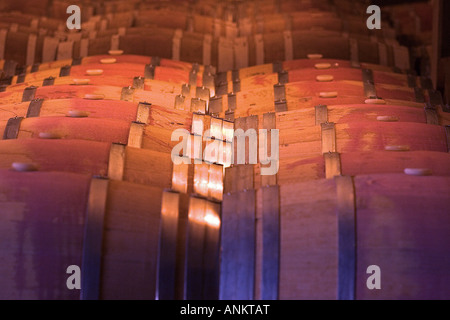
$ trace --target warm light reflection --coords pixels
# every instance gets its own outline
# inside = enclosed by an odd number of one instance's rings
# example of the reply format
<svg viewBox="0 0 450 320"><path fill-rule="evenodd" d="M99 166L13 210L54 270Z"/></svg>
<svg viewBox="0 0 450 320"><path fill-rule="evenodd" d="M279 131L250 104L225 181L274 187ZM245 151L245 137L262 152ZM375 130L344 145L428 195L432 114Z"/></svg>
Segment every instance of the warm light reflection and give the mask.
<svg viewBox="0 0 450 320"><path fill-rule="evenodd" d="M210 131L210 136L213 137L218 140L222 140L222 122L224 122L220 119L215 118L211 118Z"/></svg>
<svg viewBox="0 0 450 320"><path fill-rule="evenodd" d="M191 198L190 206L189 211L189 220L196 223L203 224L210 227L215 228L219 228L221 224L220 218L217 212L217 206L213 203L210 202L205 199L195 198Z"/></svg>
<svg viewBox="0 0 450 320"><path fill-rule="evenodd" d="M209 165L205 163L201 163L203 164L196 164L194 168L194 192L201 196L207 197L208 196L208 192L209 170Z"/></svg>
<svg viewBox="0 0 450 320"><path fill-rule="evenodd" d="M188 183L188 168L189 164L182 163L177 165L174 164L173 168L172 177L172 190L182 193L187 193Z"/></svg>
<svg viewBox="0 0 450 320"><path fill-rule="evenodd" d="M219 158L217 162L225 167L230 167L234 159L233 158L233 143L226 142L222 142L219 146Z"/></svg>
<svg viewBox="0 0 450 320"><path fill-rule="evenodd" d="M208 184L209 196L214 199L221 201L222 201L223 195L223 167L220 165L211 164L209 170L209 180Z"/></svg>
<svg viewBox="0 0 450 320"><path fill-rule="evenodd" d="M204 222L209 226L215 228L219 228L221 223L220 218L214 213L210 212L206 214L204 218Z"/></svg>
<svg viewBox="0 0 450 320"><path fill-rule="evenodd" d="M234 132L234 123L232 122L227 121L223 121L222 126L222 132L223 140L227 142L231 143L233 142Z"/></svg>

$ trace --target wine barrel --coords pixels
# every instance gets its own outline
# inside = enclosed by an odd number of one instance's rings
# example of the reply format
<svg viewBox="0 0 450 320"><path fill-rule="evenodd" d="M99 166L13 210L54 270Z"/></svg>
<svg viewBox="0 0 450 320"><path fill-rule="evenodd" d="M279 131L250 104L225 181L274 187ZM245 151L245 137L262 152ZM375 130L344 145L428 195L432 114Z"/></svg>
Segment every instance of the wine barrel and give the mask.
<svg viewBox="0 0 450 320"><path fill-rule="evenodd" d="M72 59L65 59L36 64L33 66L28 66L27 73L38 71L43 71L43 70L59 68L69 65L78 64L86 64L97 63L103 59L109 59L113 58L116 59L117 63L132 63L145 65L148 64L152 64L156 66L167 67L177 69L181 69L190 72L194 64L186 62L154 57L137 55L125 54L120 50L115 50L108 54L84 57L78 60ZM198 65L199 73L204 71L204 65ZM31 69L33 68L37 69L34 71Z"/></svg>
<svg viewBox="0 0 450 320"><path fill-rule="evenodd" d="M282 62L283 70L290 70L310 68L315 68L328 69L337 67L341 68L348 68L352 67L352 61L348 59L333 59L328 57L324 54L319 51L312 51L312 50L300 58L296 59ZM393 68L385 65L379 64L368 63L361 61L359 65L363 69L369 69L379 71L392 72Z"/></svg>
<svg viewBox="0 0 450 320"><path fill-rule="evenodd" d="M0 22L0 82L0 171L0 225L2 230L0 298L35 299L241 299L448 299L448 219L450 175L449 132L450 115L428 79L417 77L410 64L409 52L389 25L379 31L366 28L367 5L349 0L329 1L270 0L220 3L213 0L187 2L109 1L83 6L82 31L66 31L66 14L57 11L71 4L66 0L54 0L54 8L45 7L57 20L17 14ZM246 145L245 165L232 165L218 155L233 155L233 129L279 130L278 174L261 176L263 164L249 164L251 147ZM82 266L82 291L67 289L68 265ZM369 290L369 266L381 267L381 290ZM188 137L181 163L175 163L172 153ZM224 148L207 155L206 148L217 143ZM171 141L175 129L184 129L182 136ZM272 136L264 142L273 147Z"/></svg>
<svg viewBox="0 0 450 320"><path fill-rule="evenodd" d="M32 170L68 172L107 177L113 180L121 180L139 184L143 184L166 189L172 188L173 165L170 154L155 151L110 144L102 142L64 139L62 140L30 139L0 140L0 168L11 168L13 163L30 165ZM118 160L115 156L116 152L124 154ZM193 182L189 181L189 187L191 191Z"/></svg>
<svg viewBox="0 0 450 320"><path fill-rule="evenodd" d="M416 90L406 87L400 87L382 84L375 84L372 92L380 99L371 96L369 97L363 82L351 81L336 81L330 82L304 81L300 81L244 91L237 92L219 100L216 113L234 112L234 117L243 115L260 114L267 112L275 111L280 112L300 109L306 107L313 107L320 104L327 105L345 104L349 103L353 104L372 103L402 105L417 101Z"/></svg>
<svg viewBox="0 0 450 320"><path fill-rule="evenodd" d="M43 100L36 100L10 105L3 105L0 111L0 121L3 129L9 119L13 117L34 117L67 116L79 112L81 117L83 115L93 118L104 118L130 121L145 121L138 117L138 112L144 111L148 111L147 124L153 125L168 129L176 129L180 128L190 130L192 122L192 113L181 110L169 109L156 105L152 105L144 103L136 103L124 101L106 100L91 100L75 98L71 99Z"/></svg>
<svg viewBox="0 0 450 320"><path fill-rule="evenodd" d="M0 170L0 193L4 195L1 200L8 203L5 214L0 216L2 226L8 229L0 250L5 269L0 297L5 298L12 296L18 299L134 299L174 298L178 295L182 298L193 298L198 292L195 273L198 267L198 258L210 259L201 264L213 279L217 270L218 249L217 243L220 206L216 203L197 197L187 197L172 191L125 182L93 178L89 175L58 172L16 172L8 170ZM69 290L70 267L81 267L81 290ZM15 238L21 240L25 231L32 241L21 241L19 253L11 253L18 247L14 245ZM211 283L206 288L209 298L218 295ZM133 281L124 280L123 274L133 275ZM203 240L208 241L206 252L198 249L204 248ZM17 186L16 193L9 190L11 185ZM202 229L208 233L208 238L201 236ZM26 275L23 279L17 281L20 275ZM31 255L24 255L22 249ZM18 263L22 268L15 268Z"/></svg>
<svg viewBox="0 0 450 320"><path fill-rule="evenodd" d="M131 143L145 149L151 149L170 154L173 148L178 142L171 141L171 138L173 130L150 125L132 123L123 120L95 118L59 117L48 117L26 118L21 121L19 129L16 136L18 139L29 138L44 138L48 137L52 139L75 139L95 141L112 143L127 144ZM130 134L130 130L142 131L142 136L137 138L134 142L134 136Z"/></svg>
<svg viewBox="0 0 450 320"><path fill-rule="evenodd" d="M79 84L77 85L63 85L36 87L34 86L28 87L21 91L9 91L0 93L0 105L20 103L37 99L51 100L58 99L69 99L69 98L93 100L122 100L138 102L147 102L167 108L172 109L176 108L180 110L206 112L207 108L207 102L199 97L199 95L207 99L209 95L209 90L200 87L197 96L197 88L191 88L190 91L196 95L193 97L186 97L174 92L165 92L164 88L159 87L158 91L135 90L133 87L101 86Z"/></svg>
<svg viewBox="0 0 450 320"><path fill-rule="evenodd" d="M2 205L1 223L3 240L1 244L2 268L3 274L0 295L2 299L80 299L80 290L69 290L66 283L68 277L67 268L72 265L82 266L83 245L88 250L83 234L87 222L86 211L88 203L91 178L87 175L55 172L14 172L7 170L0 170L0 189ZM106 208L103 232L103 253L101 257L101 278L100 297L104 299L154 299L155 294L159 229L163 191L159 188L117 181L109 181L105 193ZM124 277L123 274L133 274L133 277Z"/></svg>
<svg viewBox="0 0 450 320"><path fill-rule="evenodd" d="M56 84L69 84L73 83L74 79L89 79L92 84L98 84L122 86L132 85L134 77L140 77L144 78L146 75L146 66L135 63L115 63L116 58L99 59L97 63L92 63L68 67L63 67L67 72L61 77L61 68L49 69L27 74L23 77L15 76L12 81L12 84L17 84L20 77L20 82L27 86L34 85L41 85L45 79L50 77L57 78L52 81ZM152 71L152 77L159 80L171 82L179 84L190 83L190 73L183 70L157 66ZM197 73L195 84L202 86L202 73ZM106 61L103 63L100 61Z"/></svg>
<svg viewBox="0 0 450 320"><path fill-rule="evenodd" d="M410 69L409 60L409 53L407 48L396 44L389 44L372 42L369 37L358 36L347 38L338 32L328 31L314 31L313 33L299 30L288 33L273 33L256 35L245 40L248 45L242 49L240 56L248 57L248 65L254 65L272 62L304 58L308 53L320 53L329 58L348 60L355 60L368 63L386 65L392 67L397 67L402 70L406 70Z"/></svg>
<svg viewBox="0 0 450 320"><path fill-rule="evenodd" d="M302 81L331 81L338 80L369 81L376 83L392 84L393 85L415 87L421 87L423 80L419 81L413 74L402 74L394 73L392 68L379 65L361 63L359 68L355 68L350 61L333 59L322 59L323 54L308 54L311 59L302 59L287 61L280 63L266 64L243 68L231 71L218 73L216 77L216 83L217 91L222 94L232 92L237 92L255 87L265 86L272 84ZM220 90L221 86L225 86L224 90Z"/></svg>
<svg viewBox="0 0 450 320"><path fill-rule="evenodd" d="M257 192L250 190L225 194L222 209L222 254L221 271L226 272L221 279L221 299L268 299L294 300L303 299L327 300L334 299L393 299L449 299L448 282L446 274L450 261L447 257L450 220L447 213L450 202L447 192L450 182L449 177L420 177L401 174L373 174L353 177L345 176L328 179L261 188ZM236 230L247 231L247 237L232 237ZM379 286L373 279L373 265L378 272ZM246 261L236 258L240 256L247 256Z"/></svg>
<svg viewBox="0 0 450 320"><path fill-rule="evenodd" d="M414 31L419 31L423 32L432 30L432 23L433 19L432 6L430 3L424 2L418 2L410 5L402 4L392 5L384 7L388 13L389 12L391 18L395 23L396 30L398 34L413 34Z"/></svg>
<svg viewBox="0 0 450 320"><path fill-rule="evenodd" d="M387 149L392 149L400 151L405 150L425 150L432 151L447 152L447 140L445 130L442 126L417 123L411 123L362 122L358 123L335 124L336 136L335 150L340 153L363 151L381 151ZM280 130L280 158L287 158L293 156L320 154L326 151L321 148L327 145L322 143L321 125L316 127L294 128L284 130ZM327 140L325 132L322 137Z"/></svg>
<svg viewBox="0 0 450 320"><path fill-rule="evenodd" d="M149 24L154 24L159 27L177 29L186 29L187 24L188 16L187 12L180 11L160 10L153 10L144 10L139 12L135 19L135 25L139 27L145 26Z"/></svg>
<svg viewBox="0 0 450 320"><path fill-rule="evenodd" d="M313 31L322 30L339 32L346 36L371 36L381 42L395 42L395 32L388 32L389 26L383 25L384 32L377 32L377 30L369 30L366 26L366 18L356 18L353 16L337 16L336 11L326 11L294 12L290 13L274 13L260 16L256 19L248 18L244 18L240 23L241 36L248 36L259 33L272 33L288 31L297 31L304 30Z"/></svg>
<svg viewBox="0 0 450 320"><path fill-rule="evenodd" d="M432 113L437 112L434 114L427 114L427 109L422 105L399 106L395 105L359 104L349 104L347 105L340 105L318 106L314 108L307 108L291 111L277 113L275 117L277 126L281 131L288 130L293 127L308 127L317 125L320 121L336 123L365 122L365 121L376 122L404 122L427 123L445 125L450 123L450 114L441 110L428 110ZM326 109L326 115L323 120L319 120L320 115L316 113ZM258 123L262 124L263 117L260 114ZM434 122L431 118L437 116L439 122Z"/></svg>
<svg viewBox="0 0 450 320"><path fill-rule="evenodd" d="M371 152L350 152L339 154L340 173L343 175L351 176L384 173L398 173L411 172L411 174L441 176L450 176L449 166L450 162L450 157L448 153L432 151L417 151L403 152L373 151ZM316 157L294 158L280 159L279 166L279 170L277 174L277 184L279 185L323 179L327 178L328 171L325 156L320 156ZM254 179L255 189L264 186L259 175L259 168L254 168Z"/></svg>
<svg viewBox="0 0 450 320"><path fill-rule="evenodd" d="M367 82L365 73L370 74L370 81L376 84L387 84L402 87L420 87L422 84L418 77L411 75L401 74L390 72L373 71L369 69L362 70L354 68L341 68L337 67L328 70L312 69L299 69L288 71L284 71L277 73L272 73L252 76L247 78L240 79L236 76L231 80L225 79L229 82L224 81L218 84L217 92L224 94L272 86L280 83L284 83L306 81L330 82L337 81L360 81Z"/></svg>
<svg viewBox="0 0 450 320"><path fill-rule="evenodd" d="M120 100L122 88L111 86L99 86L81 85L77 86L69 85L58 86L30 87L30 91L26 90L15 92L13 91L0 93L0 104L11 104L39 98L48 100L49 99L86 98L88 94L98 99L101 97L108 100ZM23 94L29 92L31 93L28 98L23 99Z"/></svg>
<svg viewBox="0 0 450 320"><path fill-rule="evenodd" d="M258 190L269 185L284 185L323 179L330 179L337 175L352 176L385 173L392 173L428 176L450 176L450 157L448 153L432 151L407 151L401 152L379 151L363 152L332 153L319 156L313 156L282 158L278 161L279 168L275 178L261 175L261 164L249 165L235 165L225 169L224 193L238 192L247 189L253 189Z"/></svg>
<svg viewBox="0 0 450 320"><path fill-rule="evenodd" d="M3 45L5 49L4 58L14 60L23 65L31 66L35 63L45 62L57 59L77 58L105 54L112 50L123 50L129 54L156 56L167 59L182 60L187 62L217 65L217 50L213 48L218 42L211 42L211 36L190 32L183 32L179 29L170 29L154 28L148 30L144 35L140 29L136 32L132 30L123 35L108 35L89 38L82 38L71 41L62 41L57 37L49 37L39 34L7 30ZM147 46L142 46L142 43L152 44ZM60 25L65 27L64 22Z"/></svg>

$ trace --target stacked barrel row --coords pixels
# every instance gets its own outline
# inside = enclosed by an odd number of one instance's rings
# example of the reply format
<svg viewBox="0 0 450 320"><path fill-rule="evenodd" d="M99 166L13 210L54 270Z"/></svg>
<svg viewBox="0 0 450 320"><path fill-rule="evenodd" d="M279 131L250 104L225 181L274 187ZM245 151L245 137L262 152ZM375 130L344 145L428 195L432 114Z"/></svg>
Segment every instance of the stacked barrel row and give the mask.
<svg viewBox="0 0 450 320"><path fill-rule="evenodd" d="M262 76L264 68L276 70L281 65L261 66L257 75L244 78L249 69L227 73L231 80L223 85L230 93L210 101L210 111L224 115L230 121L234 119L235 128L248 132L248 144L245 148L245 165L236 165L226 169L222 210L222 240L221 297L244 299L260 298L301 299L377 299L441 298L448 293L439 284L445 273L441 268L449 262L440 258L448 253L448 247L441 244L448 239L448 181L450 158L448 153L449 115L438 92L433 90L425 79L394 73L380 66L366 65L356 68L348 62L322 58L284 62L278 72ZM380 290L368 290L366 269L373 264L380 267L391 287ZM270 172L269 167L279 169L276 175L261 175L263 169ZM215 79L226 78L220 72ZM239 157L239 143L234 154ZM259 134L255 139L249 130ZM223 92L220 85L215 94ZM234 238L236 232L245 236ZM248 226L255 220L254 229ZM422 265L435 260L433 265ZM434 284L426 289L430 280Z"/></svg>
<svg viewBox="0 0 450 320"><path fill-rule="evenodd" d="M26 209L6 206L9 216L21 211L26 213L18 229L10 228L4 222L6 239L14 239L18 230L30 232L32 261L54 264L35 271L40 275L28 281L20 282L12 276L5 277L3 297L28 298L78 298L81 292L68 290L64 281L60 283L68 260L88 271L90 258L83 251L95 250L89 247L89 220L96 214L89 201L104 199L103 211L106 215L103 226L92 235L104 234L102 245L111 248L111 256L100 248L101 266L108 269L108 259L113 266L96 281L84 274L82 298L92 298L92 283L98 291L96 298L154 298L157 291L159 298L174 297L175 283L166 282L165 273L175 272L184 280L183 267L175 269L175 251L164 247L178 242L177 232L174 239L164 228L164 223L180 220L180 235L185 234L189 210L201 216L202 206L208 209L209 219L218 220L222 195L223 170L221 166L209 164L189 165L173 165L171 151L177 142L170 140L174 129L191 130L192 109L196 105L205 106L210 90L201 84L205 67L181 62L145 57L123 55L91 57L79 65L31 73L34 86L11 85L1 94L2 126L3 137L1 149L2 179L2 192L9 192L10 187L38 191L40 201L35 201L26 191L8 196L8 202L23 203ZM173 90L180 90L185 82L193 87L184 95L170 93L170 87L160 91L146 91L145 76L172 82ZM6 268L20 269L21 260L11 260L14 256L5 247ZM46 240L41 242L33 237L34 232L44 232ZM67 214L67 219L58 222L53 219L62 213ZM133 271L133 280L127 279L121 275ZM50 187L43 198L40 190L46 186ZM54 247L46 241L54 238ZM55 222L44 227L46 220ZM156 101L162 101L167 107L159 105ZM186 252L192 255L196 252L191 249ZM183 281L176 286L188 285ZM45 259L53 255L61 257ZM38 289L32 289L38 281ZM182 98L183 103L175 103Z"/></svg>
<svg viewBox="0 0 450 320"><path fill-rule="evenodd" d="M130 3L130 7L113 13L109 10L89 17L82 25L80 31L67 29L63 17L42 19L27 15L14 15L6 17L0 38L0 59L17 61L20 65L31 65L56 59L77 58L106 53L111 49L119 49L131 54L145 55L214 65L221 71L269 62L305 58L307 53L321 51L331 58L349 59L352 55L365 61L407 69L408 53L405 47L399 46L392 31L388 26L378 32L369 33L367 27L361 30L359 26L365 22L366 15L355 18L352 12L344 12L340 3L287 1L277 5L270 1L266 3L254 2L216 5L212 7L217 13L215 17L204 15L210 13L212 9L202 13L203 2L186 8L177 4L169 5L157 9L145 3L139 4ZM66 3L61 3L57 6L59 12L64 12ZM82 13L86 11L81 4Z"/></svg>
<svg viewBox="0 0 450 320"><path fill-rule="evenodd" d="M147 47L144 36L137 35L130 46L124 45L128 37L99 36L108 30L108 23L92 24L92 44L100 49L81 54L59 55L60 60L27 64L11 73L0 94L0 168L1 220L2 298L79 299L338 299L448 299L449 181L448 124L450 117L439 93L432 88L429 79L415 76L405 53L386 32L382 37L367 30L365 23L325 24L324 30L295 31L295 11L309 10L311 20L318 16L342 21L350 14L366 17L364 4L350 7L345 1L334 1L334 7L311 1L258 1L221 4L198 2L199 18L215 11L224 24L219 35L216 27L188 31L197 24L186 23L161 34L161 26L141 26L144 33L154 32L161 38ZM172 6L151 7L149 3L105 1L101 18L147 6L163 17ZM67 289L67 267L73 265L82 267L81 291ZM374 265L381 268L381 290L368 290L368 267ZM205 37L217 42L217 58L205 59ZM197 46L186 44L185 34L198 34ZM169 32L183 31L181 40ZM333 25L342 27L339 32L328 31ZM283 21L275 24L277 12ZM134 24L140 15L133 13Z"/></svg>
<svg viewBox="0 0 450 320"><path fill-rule="evenodd" d="M226 299L439 299L449 296L441 281L447 282L444 269L448 267L448 239L449 142L448 111L439 93L433 89L429 79L396 73L382 66L328 59L327 51L320 55L308 55L312 60L286 61L282 64L262 65L249 76L249 69L217 74L216 94L229 93L211 100L209 109L235 122L235 128L247 132L244 165L235 165L226 169L222 210L221 286L220 297ZM380 290L371 288L369 276L376 266L382 272ZM275 165L278 170L276 176L261 172ZM239 157L240 147L236 142L234 160ZM416 112L422 120L410 118L410 112Z"/></svg>

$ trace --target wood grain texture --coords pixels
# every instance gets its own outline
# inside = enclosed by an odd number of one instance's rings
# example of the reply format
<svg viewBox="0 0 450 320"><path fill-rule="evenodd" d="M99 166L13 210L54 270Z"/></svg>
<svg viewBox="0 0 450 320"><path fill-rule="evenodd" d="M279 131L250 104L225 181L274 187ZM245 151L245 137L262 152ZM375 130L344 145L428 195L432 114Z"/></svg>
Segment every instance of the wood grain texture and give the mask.
<svg viewBox="0 0 450 320"><path fill-rule="evenodd" d="M449 280L446 275L450 262L448 258L448 230L450 221L447 214L449 201L446 191L449 186L449 177L415 177L398 174L381 174L355 177L357 225L357 258L356 299L447 299L449 294L447 287ZM281 186L281 256L280 299L336 299L337 256L336 193L334 180L318 180L318 181ZM379 265L382 271L381 290L368 290L366 286L367 275L366 268L373 264Z"/></svg>
<svg viewBox="0 0 450 320"><path fill-rule="evenodd" d="M361 123L337 124L336 126L337 152L341 153L352 152L379 151L384 150L385 146L394 145L408 145L411 151L433 151L446 152L446 140L443 127L417 123L378 123L365 122ZM280 131L280 159L287 158L294 156L299 156L315 154L320 154L320 128L316 127L305 127L303 128L293 128Z"/></svg>
<svg viewBox="0 0 450 320"><path fill-rule="evenodd" d="M88 189L89 176L69 173L20 173L1 170L0 188L4 205L1 216L2 240L2 268L3 276L1 295L5 298L15 297L23 299L79 299L79 292L68 290L65 286L67 266L72 264L81 265L81 253L83 242L83 228ZM102 276L101 299L154 299L156 257L162 189L123 182L110 182L108 194L102 263ZM124 274L133 274L133 278L123 277ZM10 190L12 184L19 188Z"/></svg>

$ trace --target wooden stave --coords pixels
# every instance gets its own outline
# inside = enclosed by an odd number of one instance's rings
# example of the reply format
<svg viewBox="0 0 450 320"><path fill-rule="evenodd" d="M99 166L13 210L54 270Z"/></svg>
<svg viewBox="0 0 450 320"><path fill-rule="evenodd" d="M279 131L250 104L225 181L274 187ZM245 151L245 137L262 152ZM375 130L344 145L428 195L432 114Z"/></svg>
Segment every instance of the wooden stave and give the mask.
<svg viewBox="0 0 450 320"><path fill-rule="evenodd" d="M432 176L450 176L449 164L450 162L450 157L448 153L436 151L416 151L394 152L384 151L356 152L348 152L339 154L341 174L345 176L353 176L377 174L404 174L404 170L408 168L421 169L429 169ZM326 179L326 168L324 156L309 157L301 157L281 158L279 162L279 169L276 179L276 184L280 186L317 180ZM260 164L253 166L253 184L255 189L259 189L265 186L260 173ZM233 189L225 189L224 192L230 192L241 191L234 186Z"/></svg>
<svg viewBox="0 0 450 320"><path fill-rule="evenodd" d="M312 96L302 98L293 105L288 103L287 106L287 112L291 111L312 108L319 105L327 105L331 106L338 105L358 105L362 104L375 105L371 102L366 102L367 99L363 97L347 96L338 96L335 98L330 98L310 97ZM250 105L244 108L234 110L234 116L235 118L253 115L260 115L269 112L275 112L275 106L267 104L262 106L256 106ZM386 105L409 106L415 108L423 108L425 104L415 102L391 99L383 99L386 103ZM224 105L221 115L224 117L228 107L226 99Z"/></svg>
<svg viewBox="0 0 450 320"><path fill-rule="evenodd" d="M364 122L358 123L336 124L336 144L337 152L341 153L359 151L381 151L387 146L394 145L409 146L410 151L421 150L447 152L447 146L445 131L442 126L417 123L380 123ZM320 133L321 129L318 125L317 127L301 128L305 134L301 138L295 133L295 129L288 133L280 131L280 158L288 157L292 151L292 156L306 154L304 155L321 153L321 142ZM307 145L310 145L309 152L304 153L298 150L308 150ZM300 144L304 144L302 148Z"/></svg>
<svg viewBox="0 0 450 320"><path fill-rule="evenodd" d="M19 139L15 140L0 140L0 148L2 152L0 158L0 167L5 169L10 168L13 162L26 163L33 163L38 171L45 172L57 171L105 177L109 177L111 143L91 141L64 139L52 140ZM124 146L125 162L123 166L123 177L118 181L126 181L131 183L147 185L167 189L172 189L172 178L173 164L169 154L156 151L129 147ZM112 176L111 180L118 180Z"/></svg>
<svg viewBox="0 0 450 320"><path fill-rule="evenodd" d="M110 84L121 84L125 85L131 83L134 76L144 76L143 69L137 61L129 63L119 59L117 63L110 65L97 64L101 59L105 59L109 56L98 56L83 61L82 65L78 66L72 66L70 72L70 76L59 79L59 69L46 69L25 75L25 85L39 85L46 77L55 77L55 83L69 83L73 79L87 78L99 84L108 84L109 74L114 69L120 68L119 73L124 74L124 79ZM362 81L362 77L361 72L357 69L344 67L344 68L335 67L336 61L330 69L322 70L302 68L289 70L289 82L310 81L315 81L318 75L333 75L336 81L345 80ZM264 75L259 74L249 77L245 77L245 69L240 72L244 77L241 82L241 91L270 83L274 84L278 83L278 79L277 74L270 70L270 66L267 66L267 71L265 67L259 68ZM180 84L189 83L189 74L188 70L184 73L180 70L178 76L176 71L170 68L158 66L155 69L155 79L170 82L176 84ZM374 70L374 82L379 83L390 84L402 86L408 86L408 80L406 75L385 72ZM106 71L105 75L95 76L86 75L86 70L90 69L100 69ZM202 66L200 66L197 76L197 85L202 86ZM231 74L228 74L228 92L232 92ZM165 60L164 64L176 67L170 60ZM17 83L17 76L12 79L12 84ZM63 60L60 64L65 66L68 61ZM416 78L416 84L420 84ZM13 90L19 90L20 86ZM141 58L149 59L146 56ZM57 62L53 66L58 66ZM315 66L311 63L311 67ZM256 68L254 72L258 72ZM139 58L142 56L135 56Z"/></svg>
<svg viewBox="0 0 450 320"><path fill-rule="evenodd" d="M164 58L173 58L171 53L172 47L172 39L169 43L157 45L161 48L162 52L156 51L152 52L136 51L136 43L161 41L156 38L149 38L149 35L144 36L138 35L125 35L119 37L119 49L122 49L131 54L136 54L157 55ZM111 47L111 36L106 36L97 38L95 43L87 39L92 44L88 45L88 55L106 54ZM202 40L204 36L193 33L185 33L186 37L182 37L182 42L189 46L198 46L199 36ZM322 51L327 56L337 58L350 59L348 48L346 48L347 55L337 55L332 52L325 52L323 46L319 48L312 47L316 48L312 51ZM216 51L218 43L215 39L212 43L211 62L214 66L219 63ZM201 55L181 57L184 61L197 62L203 61ZM79 57L78 51L80 48L80 41L75 41L73 48L72 56ZM335 35L329 39L325 38L312 40L317 41L318 44L331 41L337 41ZM250 65L255 65L256 53L249 50ZM360 62L381 63L374 58L367 59L360 55ZM277 57L267 58L265 62L272 62L275 60L285 60L285 55ZM303 58L307 52L302 52L294 53L294 58ZM280 38L280 34L271 34L266 36L274 39L278 41ZM362 39L366 46L375 44L368 39ZM300 38L293 37L296 42L307 41ZM38 53L34 59L40 62L40 57ZM250 49L254 48L253 38L251 40ZM272 54L268 50L264 56L268 57ZM392 56L389 59L389 65L393 65ZM378 52L378 49L374 50L365 50L368 52ZM185 54L186 50L181 49L180 54ZM268 44L264 49L274 47ZM23 57L17 60L23 64ZM342 41L349 41L344 38ZM347 47L348 44L341 44ZM299 48L296 44L294 48ZM40 44L43 40L39 40ZM37 48L39 49L42 43Z"/></svg>

